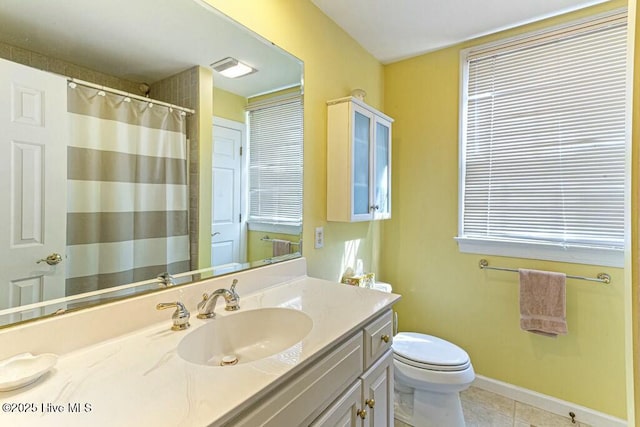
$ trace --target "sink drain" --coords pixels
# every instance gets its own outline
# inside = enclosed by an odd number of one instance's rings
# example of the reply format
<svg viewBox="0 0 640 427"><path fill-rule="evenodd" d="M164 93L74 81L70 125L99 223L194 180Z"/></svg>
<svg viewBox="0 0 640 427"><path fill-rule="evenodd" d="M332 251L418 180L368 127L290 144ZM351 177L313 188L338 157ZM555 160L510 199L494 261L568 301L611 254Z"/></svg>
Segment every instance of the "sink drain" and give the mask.
<svg viewBox="0 0 640 427"><path fill-rule="evenodd" d="M234 365L238 363L238 358L234 355L228 355L221 358L220 366L227 366Z"/></svg>

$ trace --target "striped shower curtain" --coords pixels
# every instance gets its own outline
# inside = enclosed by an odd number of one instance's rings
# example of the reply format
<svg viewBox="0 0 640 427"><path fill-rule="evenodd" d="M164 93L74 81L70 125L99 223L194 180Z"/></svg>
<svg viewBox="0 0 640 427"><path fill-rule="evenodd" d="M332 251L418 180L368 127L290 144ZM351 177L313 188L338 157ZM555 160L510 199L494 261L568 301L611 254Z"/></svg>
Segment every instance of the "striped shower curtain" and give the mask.
<svg viewBox="0 0 640 427"><path fill-rule="evenodd" d="M67 296L152 278L165 271L172 273L189 270L187 151L185 118L179 111L72 83L68 89L68 111L70 116L71 134L68 148L67 275L66 284Z"/></svg>

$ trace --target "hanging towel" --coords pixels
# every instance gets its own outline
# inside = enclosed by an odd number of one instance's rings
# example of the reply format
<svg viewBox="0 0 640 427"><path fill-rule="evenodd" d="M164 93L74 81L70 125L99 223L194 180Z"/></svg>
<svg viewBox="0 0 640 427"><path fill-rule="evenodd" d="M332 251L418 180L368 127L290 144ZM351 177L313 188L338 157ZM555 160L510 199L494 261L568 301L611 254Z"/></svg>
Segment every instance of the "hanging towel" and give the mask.
<svg viewBox="0 0 640 427"><path fill-rule="evenodd" d="M535 270L519 269L520 281L520 323L521 329L546 336L555 337L559 334L567 334L566 311L565 297L566 293L565 287L566 275L562 273L539 271Z"/></svg>
<svg viewBox="0 0 640 427"><path fill-rule="evenodd" d="M286 240L282 240L274 239L273 244L273 256L279 256L287 254L290 254L290 250L291 242Z"/></svg>

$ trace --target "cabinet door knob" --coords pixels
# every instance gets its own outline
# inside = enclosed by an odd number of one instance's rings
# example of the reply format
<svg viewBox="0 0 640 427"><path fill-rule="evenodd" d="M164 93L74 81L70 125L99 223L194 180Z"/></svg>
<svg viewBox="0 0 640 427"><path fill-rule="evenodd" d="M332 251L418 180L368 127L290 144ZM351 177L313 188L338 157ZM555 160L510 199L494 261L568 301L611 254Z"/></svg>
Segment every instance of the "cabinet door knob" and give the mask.
<svg viewBox="0 0 640 427"><path fill-rule="evenodd" d="M357 412L356 412L359 417L364 420L366 417L367 413L365 409L358 409Z"/></svg>
<svg viewBox="0 0 640 427"><path fill-rule="evenodd" d="M366 405L370 408L374 408L375 404L375 400L372 398L373 399L368 399L365 401Z"/></svg>
<svg viewBox="0 0 640 427"><path fill-rule="evenodd" d="M385 334L381 336L381 340L385 342L386 343L388 343L390 340L390 336L386 334Z"/></svg>

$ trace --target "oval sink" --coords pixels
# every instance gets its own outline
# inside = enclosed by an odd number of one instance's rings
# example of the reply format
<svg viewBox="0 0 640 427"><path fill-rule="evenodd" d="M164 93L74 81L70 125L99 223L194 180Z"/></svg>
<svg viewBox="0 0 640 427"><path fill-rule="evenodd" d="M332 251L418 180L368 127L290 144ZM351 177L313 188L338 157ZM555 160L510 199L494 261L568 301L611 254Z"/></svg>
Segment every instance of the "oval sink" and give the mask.
<svg viewBox="0 0 640 427"><path fill-rule="evenodd" d="M191 332L181 340L178 346L178 354L184 359L193 363L212 366L223 366L247 363L268 357L281 352L291 347L303 339L311 330L313 323L310 317L301 311L287 308L274 307L237 312L226 316L218 316L199 328Z"/></svg>

